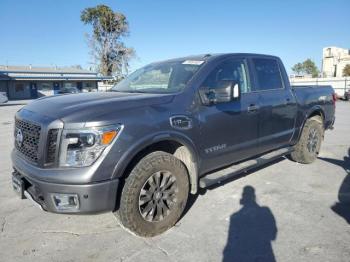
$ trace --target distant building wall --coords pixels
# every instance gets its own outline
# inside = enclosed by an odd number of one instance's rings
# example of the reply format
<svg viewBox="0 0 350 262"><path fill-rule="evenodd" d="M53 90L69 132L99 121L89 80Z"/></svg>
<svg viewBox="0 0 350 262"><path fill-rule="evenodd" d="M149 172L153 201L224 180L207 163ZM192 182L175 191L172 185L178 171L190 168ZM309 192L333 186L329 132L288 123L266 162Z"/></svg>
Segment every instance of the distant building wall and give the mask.
<svg viewBox="0 0 350 262"><path fill-rule="evenodd" d="M35 81L22 81L12 80L10 81L0 81L0 91L7 92L9 99L28 99L46 96L54 95L58 94L60 89L64 87L74 87L78 88L82 92L86 92L97 91L97 81Z"/></svg>
<svg viewBox="0 0 350 262"><path fill-rule="evenodd" d="M90 92L97 91L98 83L99 82L112 80L113 78L109 76L99 76L98 73L76 68L41 67L23 66L0 66L0 91L6 91L8 95L9 99L33 99L44 96L55 95L69 89L74 90L74 89L80 92Z"/></svg>
<svg viewBox="0 0 350 262"><path fill-rule="evenodd" d="M113 84L109 84L102 82L98 82L98 91L105 92L110 90L113 86Z"/></svg>
<svg viewBox="0 0 350 262"><path fill-rule="evenodd" d="M341 48L337 47L326 47L324 48L323 49L322 70L322 75L325 77L342 77L343 75L343 71L344 67L348 64L350 64L350 50L348 49Z"/></svg>
<svg viewBox="0 0 350 262"><path fill-rule="evenodd" d="M7 88L8 84L6 81L0 81L0 92L7 92Z"/></svg>

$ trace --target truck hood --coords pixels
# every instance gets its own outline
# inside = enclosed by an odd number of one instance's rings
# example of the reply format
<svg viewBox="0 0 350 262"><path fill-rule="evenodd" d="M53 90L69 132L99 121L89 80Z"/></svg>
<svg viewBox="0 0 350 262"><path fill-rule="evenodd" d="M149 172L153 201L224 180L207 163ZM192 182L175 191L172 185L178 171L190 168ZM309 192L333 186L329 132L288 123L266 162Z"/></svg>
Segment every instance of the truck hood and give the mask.
<svg viewBox="0 0 350 262"><path fill-rule="evenodd" d="M151 106L170 102L174 95L164 94L127 93L117 92L93 92L91 93L85 93L66 95L61 95L41 98L34 101L23 108L25 109L55 119L59 119L66 123L71 123L95 121L104 115L111 113L115 114L117 118L119 112L145 106Z"/></svg>

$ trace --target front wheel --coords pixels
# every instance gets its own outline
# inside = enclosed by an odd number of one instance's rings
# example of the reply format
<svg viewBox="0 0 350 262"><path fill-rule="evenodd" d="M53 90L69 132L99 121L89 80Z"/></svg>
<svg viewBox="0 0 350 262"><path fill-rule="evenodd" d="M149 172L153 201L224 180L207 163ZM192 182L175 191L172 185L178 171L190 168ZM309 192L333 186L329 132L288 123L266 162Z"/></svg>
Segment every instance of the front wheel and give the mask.
<svg viewBox="0 0 350 262"><path fill-rule="evenodd" d="M120 206L118 213L121 224L134 233L141 236L149 237L157 235L165 231L174 225L180 217L186 205L189 191L189 184L187 171L183 163L172 155L167 153L158 151L151 153L142 159L134 168L126 181L122 192Z"/></svg>
<svg viewBox="0 0 350 262"><path fill-rule="evenodd" d="M316 116L308 119L307 120L302 131L301 136L298 142L294 147L294 151L291 154L291 158L295 161L301 163L308 164L314 162L317 157L319 153L324 133L323 121L320 116Z"/></svg>

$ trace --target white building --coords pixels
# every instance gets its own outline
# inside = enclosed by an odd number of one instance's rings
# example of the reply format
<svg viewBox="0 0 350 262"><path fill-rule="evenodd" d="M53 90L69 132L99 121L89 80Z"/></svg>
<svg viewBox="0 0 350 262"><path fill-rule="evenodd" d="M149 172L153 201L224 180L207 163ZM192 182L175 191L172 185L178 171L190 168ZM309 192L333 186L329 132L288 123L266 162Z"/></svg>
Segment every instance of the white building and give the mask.
<svg viewBox="0 0 350 262"><path fill-rule="evenodd" d="M350 64L350 50L348 49L341 48L337 47L324 47L323 50L322 71L323 78L324 77L342 77L343 75L343 71L344 67L348 64Z"/></svg>

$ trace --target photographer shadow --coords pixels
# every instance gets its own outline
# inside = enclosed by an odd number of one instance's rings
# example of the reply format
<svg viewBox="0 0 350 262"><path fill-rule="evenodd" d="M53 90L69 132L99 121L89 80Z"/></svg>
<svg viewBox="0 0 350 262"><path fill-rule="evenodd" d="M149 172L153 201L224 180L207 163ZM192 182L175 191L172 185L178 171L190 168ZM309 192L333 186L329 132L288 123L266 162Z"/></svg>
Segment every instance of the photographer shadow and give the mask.
<svg viewBox="0 0 350 262"><path fill-rule="evenodd" d="M348 156L345 156L343 160L339 160L335 159L319 157L319 159L326 161L335 165L341 166L347 173L347 174L342 183L339 189L338 196L338 202L335 203L331 208L335 213L344 218L347 223L350 224L350 147L348 151Z"/></svg>
<svg viewBox="0 0 350 262"><path fill-rule="evenodd" d="M239 262L250 261L265 261L269 262L275 261L275 257L273 251L271 242L276 239L277 233L276 221L270 209L266 207L261 206L256 202L255 189L251 186L244 187L240 203L243 207L237 212L231 215L227 243L223 253L223 261L228 262L241 261Z"/></svg>

